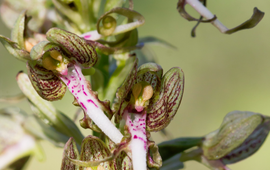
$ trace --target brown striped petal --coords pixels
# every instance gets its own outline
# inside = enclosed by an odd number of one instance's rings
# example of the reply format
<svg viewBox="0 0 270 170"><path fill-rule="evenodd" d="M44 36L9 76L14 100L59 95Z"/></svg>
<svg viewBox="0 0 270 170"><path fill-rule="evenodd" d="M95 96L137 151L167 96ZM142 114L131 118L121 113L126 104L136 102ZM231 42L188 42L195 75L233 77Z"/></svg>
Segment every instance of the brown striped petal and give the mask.
<svg viewBox="0 0 270 170"><path fill-rule="evenodd" d="M52 71L48 70L43 67L38 65L31 62L28 62L27 65L28 74L29 78L30 79L33 86L38 93L42 98L46 100L53 101L61 99L64 95L66 91L66 86Z"/></svg>
<svg viewBox="0 0 270 170"><path fill-rule="evenodd" d="M174 117L178 109L181 102L182 97L184 88L184 74L181 68L177 67L171 69L164 75L162 79L160 91L156 92L159 95L155 95L154 98L150 104L148 108L147 125L147 130L150 131L158 131L166 127Z"/></svg>
<svg viewBox="0 0 270 170"><path fill-rule="evenodd" d="M261 147L269 133L270 121L269 123L269 120L265 122L257 127L251 135L238 147L222 158L221 159L224 164L230 164L238 162L246 158L247 158L256 152Z"/></svg>
<svg viewBox="0 0 270 170"><path fill-rule="evenodd" d="M121 151L119 155L115 158L111 166L111 169L114 170L133 170L132 162L131 158L127 155L125 151Z"/></svg>
<svg viewBox="0 0 270 170"><path fill-rule="evenodd" d="M57 28L51 28L46 34L46 36L48 40L61 46L66 52L66 53L70 54L71 59L74 59L84 67L86 68L91 67L96 63L98 58L95 49L88 43L82 38L70 32Z"/></svg>
<svg viewBox="0 0 270 170"><path fill-rule="evenodd" d="M77 170L78 168L78 166L72 163L69 159L69 158L76 159L80 159L80 156L76 146L76 144L73 138L70 138L66 144L65 145L63 155L61 167L61 170Z"/></svg>

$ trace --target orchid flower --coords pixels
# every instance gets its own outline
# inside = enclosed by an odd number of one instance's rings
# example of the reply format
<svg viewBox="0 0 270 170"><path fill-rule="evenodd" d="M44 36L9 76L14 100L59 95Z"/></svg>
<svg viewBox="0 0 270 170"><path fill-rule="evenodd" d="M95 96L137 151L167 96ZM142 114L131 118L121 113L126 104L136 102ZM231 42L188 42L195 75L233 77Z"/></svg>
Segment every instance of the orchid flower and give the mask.
<svg viewBox="0 0 270 170"><path fill-rule="evenodd" d="M260 22L264 15L264 13L259 10L255 7L254 10L253 14L251 18L235 28L229 29L224 25L217 19L216 15L212 14L206 7L206 0L179 0L177 6L177 8L181 16L189 21L198 21L197 25L193 28L191 33L192 37L195 37L195 30L199 24L199 23L203 22L204 23L210 23L216 27L221 33L230 34L234 33L241 30L246 29L252 28L254 27ZM185 7L188 4L193 8L201 15L200 19L196 19L186 12ZM205 20L201 19L205 18Z"/></svg>
<svg viewBox="0 0 270 170"><path fill-rule="evenodd" d="M117 97L117 101L114 105L115 119L116 123L119 124L121 131L128 130L130 137L129 147L132 153L133 170L146 170L147 155L149 138L148 133L150 132L162 130L168 125L175 115L182 99L184 84L184 78L183 71L177 67L170 69L164 76L161 66L154 63L145 64L137 69L137 60L135 60L132 70L121 86L118 88Z"/></svg>
<svg viewBox="0 0 270 170"><path fill-rule="evenodd" d="M74 97L75 103L81 106L85 113L85 117L89 116L103 132L116 143L120 142L123 136L110 121L112 114L110 107L109 101L101 102L95 93L91 90L90 83L86 80L81 71L82 68L91 68L97 61L97 54L92 45L86 42L86 41L75 34L56 28L51 28L46 34L47 41L43 41L34 46L31 51L30 54L32 61L28 61L27 65L29 77L34 87L40 96L45 99L51 101L61 99L65 93L67 87ZM104 113L105 110L106 116Z"/></svg>
<svg viewBox="0 0 270 170"><path fill-rule="evenodd" d="M61 167L61 170L67 170L88 169L90 170L95 169L101 170L108 169L116 170L123 169L132 170L132 165L130 157L120 148L110 147L113 145L108 145L98 138L94 136L88 136L83 140L81 148L81 153L78 152L75 141L71 138L66 144L64 149Z"/></svg>
<svg viewBox="0 0 270 170"><path fill-rule="evenodd" d="M269 117L256 113L252 112L242 111L234 111L227 114L222 123L219 129L206 135L200 147L196 149L192 150L188 152L182 153L180 161L184 162L190 160L194 160L200 162L206 166L213 170L230 170L226 165L235 163L247 158L256 152L261 147L269 133L270 129L270 121Z"/></svg>
<svg viewBox="0 0 270 170"><path fill-rule="evenodd" d="M81 147L81 153L78 152L75 141L71 138L66 144L64 149L62 161L61 170L73 169L90 169L88 170L96 169L100 170L107 169L114 170L125 169L130 170L134 169L132 162L132 152L130 149L129 144L131 139L130 135L126 137L122 140L120 144L116 144L106 138L105 137L105 142L98 138L90 135L83 140ZM147 157L148 167L153 168L157 168L157 169L161 166L162 162L158 149L154 142L148 141L147 146L149 155ZM126 136L129 133L126 131Z"/></svg>
<svg viewBox="0 0 270 170"><path fill-rule="evenodd" d="M67 87L74 96L75 98L75 103L78 103L86 113L84 120L91 118L103 132L111 137L114 142L119 143L123 136L109 120L112 117L112 113L109 102L101 102L95 93L91 90L90 85L85 79L81 71L81 68L90 68L97 62L97 54L94 48L82 38L74 34L57 28L53 28L48 31L46 35L37 34L40 39L35 38L27 38L28 32L33 33L29 36L35 36L36 34L27 29L28 20L24 12L22 13L18 19L12 33L12 38L11 40L0 35L0 40L7 50L17 58L23 61L26 61L30 80L38 93L43 99L52 101L61 99L64 95ZM106 113L106 115L103 113L103 109Z"/></svg>

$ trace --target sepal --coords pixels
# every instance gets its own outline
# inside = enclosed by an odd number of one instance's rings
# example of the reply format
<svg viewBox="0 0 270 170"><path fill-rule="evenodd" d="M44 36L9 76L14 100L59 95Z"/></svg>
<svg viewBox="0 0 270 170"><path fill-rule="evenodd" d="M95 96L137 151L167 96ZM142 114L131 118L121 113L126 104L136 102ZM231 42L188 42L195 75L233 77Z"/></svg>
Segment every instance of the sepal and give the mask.
<svg viewBox="0 0 270 170"><path fill-rule="evenodd" d="M52 42L62 47L68 55L67 57L70 57L70 59L74 59L80 64L84 67L87 68L92 67L96 63L98 58L95 50L92 45L88 43L82 38L70 32L57 28L51 28L46 34L47 39Z"/></svg>
<svg viewBox="0 0 270 170"><path fill-rule="evenodd" d="M62 159L61 170L79 170L79 166L75 164L74 164L69 160L70 158L73 159L80 159L80 155L76 146L76 144L73 138L72 139L71 137L65 145Z"/></svg>
<svg viewBox="0 0 270 170"><path fill-rule="evenodd" d="M214 159L219 159L225 156L237 147L241 145L254 131L259 125L263 123L264 119L262 115L257 113L244 111L235 111L228 113L225 117L219 129L207 135L204 142L203 141L203 146L202 146L204 154L206 158L211 160Z"/></svg>
<svg viewBox="0 0 270 170"><path fill-rule="evenodd" d="M184 74L181 68L177 67L175 67L166 72L166 73L162 78L160 91L156 92L151 100L149 105L148 107L147 126L147 130L150 131L157 131L162 129L166 127L174 117L180 105L182 99L184 88Z"/></svg>
<svg viewBox="0 0 270 170"><path fill-rule="evenodd" d="M33 86L38 93L42 98L46 100L53 101L61 99L64 95L66 91L66 86L52 71L48 70L43 67L33 63L34 62L28 62L27 65L28 74L29 78L30 79Z"/></svg>

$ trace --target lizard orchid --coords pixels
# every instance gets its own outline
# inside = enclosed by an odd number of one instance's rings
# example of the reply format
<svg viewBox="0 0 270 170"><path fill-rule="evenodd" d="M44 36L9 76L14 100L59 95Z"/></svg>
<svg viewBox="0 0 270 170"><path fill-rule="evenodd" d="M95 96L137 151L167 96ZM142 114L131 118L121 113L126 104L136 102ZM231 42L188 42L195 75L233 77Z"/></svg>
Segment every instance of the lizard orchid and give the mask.
<svg viewBox="0 0 270 170"><path fill-rule="evenodd" d="M118 89L117 94L117 101L114 105L115 119L116 123L119 124L121 131L128 130L130 137L129 147L131 151L134 170L146 170L147 166L147 156L149 137L148 133L150 132L162 130L168 125L175 115L182 99L184 84L184 75L182 70L177 67L170 69L164 76L162 68L158 64L152 63L144 64L137 69L137 60L135 60L132 70L129 75Z"/></svg>
<svg viewBox="0 0 270 170"><path fill-rule="evenodd" d="M97 61L98 57L96 52L92 45L86 42L86 41L75 34L56 28L51 28L46 34L47 41L43 41L34 46L31 51L30 54L32 61L28 61L27 65L29 77L34 87L41 97L50 101L61 99L65 93L67 87L74 97L75 103L81 106L85 113L85 117L90 117L100 129L116 143L120 142L123 136L110 121L111 116L112 118L112 113L110 109L110 105L108 101L102 102L98 99L97 95L92 91L89 82L86 80L81 71L82 68L91 68ZM104 113L105 110L106 116Z"/></svg>
<svg viewBox="0 0 270 170"><path fill-rule="evenodd" d="M226 165L235 163L247 158L253 154L261 147L269 133L270 127L269 121L269 117L256 113L252 112L242 111L234 111L227 114L224 119L220 128L217 130L206 135L200 147L191 151L182 154L180 160L180 161L184 162L190 160L195 160L203 164L213 170L230 170Z"/></svg>

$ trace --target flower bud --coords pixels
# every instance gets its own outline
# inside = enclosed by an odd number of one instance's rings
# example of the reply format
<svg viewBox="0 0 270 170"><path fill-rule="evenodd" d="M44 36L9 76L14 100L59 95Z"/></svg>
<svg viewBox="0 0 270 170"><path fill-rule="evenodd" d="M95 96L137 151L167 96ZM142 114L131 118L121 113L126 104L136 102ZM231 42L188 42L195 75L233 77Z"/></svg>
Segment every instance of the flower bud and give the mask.
<svg viewBox="0 0 270 170"><path fill-rule="evenodd" d="M207 135L204 142L202 147L204 156L209 160L216 160L220 159L224 164L228 164L237 162L248 157L257 151L263 143L269 132L269 119L260 114L251 112L243 111L234 111L227 114L223 121L221 127L217 130Z"/></svg>

